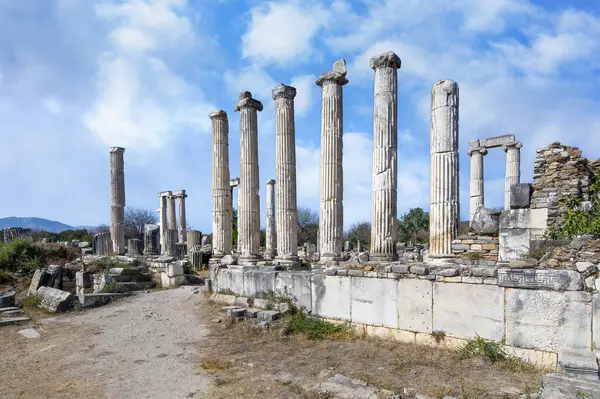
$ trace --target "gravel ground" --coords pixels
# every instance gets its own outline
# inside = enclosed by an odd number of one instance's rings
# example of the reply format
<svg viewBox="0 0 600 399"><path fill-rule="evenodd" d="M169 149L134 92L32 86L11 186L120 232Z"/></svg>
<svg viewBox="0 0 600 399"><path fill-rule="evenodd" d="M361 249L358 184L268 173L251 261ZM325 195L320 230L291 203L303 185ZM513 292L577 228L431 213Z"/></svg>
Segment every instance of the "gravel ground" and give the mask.
<svg viewBox="0 0 600 399"><path fill-rule="evenodd" d="M205 309L206 299L202 294L192 294L193 286L136 295L113 303L107 306L82 312L50 317L42 317L28 324L0 328L0 398L171 398L204 397L203 393L207 391L210 379L202 375L198 366L197 354L203 339L208 333L207 319L209 315ZM42 336L36 339L25 338L17 331L29 327L35 328Z"/></svg>

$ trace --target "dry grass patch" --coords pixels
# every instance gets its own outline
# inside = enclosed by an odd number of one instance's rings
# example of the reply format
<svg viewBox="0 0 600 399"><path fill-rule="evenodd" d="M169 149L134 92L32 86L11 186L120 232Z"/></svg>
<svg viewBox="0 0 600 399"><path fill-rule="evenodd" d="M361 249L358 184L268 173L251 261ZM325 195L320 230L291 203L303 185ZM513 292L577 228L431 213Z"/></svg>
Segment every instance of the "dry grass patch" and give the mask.
<svg viewBox="0 0 600 399"><path fill-rule="evenodd" d="M228 380L227 384L211 387L211 397L218 398L242 397L247 398L321 398L328 394L318 388L318 384L337 374L366 381L369 386L402 394L404 387L413 388L418 392L434 397L449 395L466 399L507 398L517 398L519 394L536 392L539 388L544 371L515 360L487 361L476 348L467 355L460 351L447 349L442 345L434 347L422 346L372 338L362 338L352 334L341 334L334 339L329 336L311 339L310 332L301 331L286 338L280 338L279 330L284 324L265 332L260 332L245 322L236 324L216 323L211 325L211 333L202 349L201 359L219 359L224 362L229 361L230 367L224 369L212 368L214 375ZM470 345L493 351L488 344L480 342ZM212 306L216 316L220 316L220 306Z"/></svg>

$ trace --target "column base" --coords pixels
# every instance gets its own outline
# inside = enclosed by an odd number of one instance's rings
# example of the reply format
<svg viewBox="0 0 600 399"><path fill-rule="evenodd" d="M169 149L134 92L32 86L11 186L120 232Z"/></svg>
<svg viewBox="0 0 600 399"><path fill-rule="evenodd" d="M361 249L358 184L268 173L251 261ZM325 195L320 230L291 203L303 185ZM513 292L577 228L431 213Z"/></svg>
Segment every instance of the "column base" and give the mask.
<svg viewBox="0 0 600 399"><path fill-rule="evenodd" d="M286 269L293 269L300 268L301 264L300 258L298 256L294 255L286 255L282 256L279 256L275 257L274 261L279 264Z"/></svg>
<svg viewBox="0 0 600 399"><path fill-rule="evenodd" d="M263 259L266 260L273 260L275 257L275 252L273 251L266 251L263 255Z"/></svg>
<svg viewBox="0 0 600 399"><path fill-rule="evenodd" d="M323 254L325 255L321 255L317 264L318 265L313 265L313 267L318 268L325 268L331 266L337 266L339 263L341 257L340 255L332 254Z"/></svg>
<svg viewBox="0 0 600 399"><path fill-rule="evenodd" d="M220 264L221 260L223 256L211 256L211 257L208 262L209 266L216 265L216 264Z"/></svg>
<svg viewBox="0 0 600 399"><path fill-rule="evenodd" d="M255 266L258 261L262 260L262 259L259 255L255 255L249 254L247 255L241 255L239 256L237 264L243 266Z"/></svg>
<svg viewBox="0 0 600 399"><path fill-rule="evenodd" d="M377 262L381 263L388 262L394 262L398 260L398 255L396 254L369 254L369 262Z"/></svg>

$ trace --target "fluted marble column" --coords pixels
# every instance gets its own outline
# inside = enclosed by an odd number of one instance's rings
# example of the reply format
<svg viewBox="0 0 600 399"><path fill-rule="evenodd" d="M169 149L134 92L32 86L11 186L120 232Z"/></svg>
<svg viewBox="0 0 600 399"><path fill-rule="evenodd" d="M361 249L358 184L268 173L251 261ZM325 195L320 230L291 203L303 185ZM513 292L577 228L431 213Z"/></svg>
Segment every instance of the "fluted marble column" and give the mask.
<svg viewBox="0 0 600 399"><path fill-rule="evenodd" d="M184 190L178 190L176 193L176 197L178 200L179 209L178 228L178 233L179 243L185 243L187 239L186 213L185 197L186 199L187 195Z"/></svg>
<svg viewBox="0 0 600 399"><path fill-rule="evenodd" d="M504 209L506 210L510 209L510 186L520 183L520 150L522 147L522 143L517 141L517 142L512 143L501 146L506 153L506 165L505 188L505 198Z"/></svg>
<svg viewBox="0 0 600 399"><path fill-rule="evenodd" d="M160 192L158 193L160 200L160 238L161 254L166 254L167 243L166 241L168 225L167 220L167 198L170 194L170 192Z"/></svg>
<svg viewBox="0 0 600 399"><path fill-rule="evenodd" d="M397 169L398 165L397 154L397 71L401 64L400 58L392 51L373 57L370 61L370 67L375 70L374 94L373 162L372 223L370 260L379 261L393 261L397 259L396 247L397 223Z"/></svg>
<svg viewBox="0 0 600 399"><path fill-rule="evenodd" d="M175 199L176 197L172 194L167 197L167 201L168 205L167 207L168 221L167 219L168 226L168 230L177 230L177 223L176 214Z"/></svg>
<svg viewBox="0 0 600 399"><path fill-rule="evenodd" d="M242 92L233 111L240 111L240 184L238 190L239 201L238 218L238 233L240 237L240 264L255 264L260 257L260 209L259 186L258 141L258 134L257 111L262 111L263 107L261 102L253 98L251 92Z"/></svg>
<svg viewBox="0 0 600 399"><path fill-rule="evenodd" d="M232 215L233 213L233 191L235 187L238 187L237 206L237 227L238 231L236 243L236 252L238 252L239 253L241 245L240 246L239 224L239 210L240 200L239 189L240 181L239 177L235 177L237 178L233 178L230 180L231 196L231 203ZM233 223L233 218L232 221Z"/></svg>
<svg viewBox="0 0 600 399"><path fill-rule="evenodd" d="M431 158L430 181L430 238L429 255L435 257L441 257L452 256L451 243L457 234L459 222L459 160L458 153L459 89L457 83L450 80L440 80L435 83L432 90L430 136L430 154Z"/></svg>
<svg viewBox="0 0 600 399"><path fill-rule="evenodd" d="M211 258L211 264L216 262L226 255L231 254L232 240L232 187L230 183L229 158L229 150L228 137L229 133L227 112L220 110L215 110L209 115L212 121L212 225L213 237L212 242L213 250L213 254Z"/></svg>
<svg viewBox="0 0 600 399"><path fill-rule="evenodd" d="M267 182L266 215L266 234L265 255L264 255L266 259L273 259L275 252L276 245L275 224L275 179L271 179Z"/></svg>
<svg viewBox="0 0 600 399"><path fill-rule="evenodd" d="M470 157L470 220L471 222L478 207L484 205L484 166L483 157L489 152L484 148L476 148L470 150L468 153Z"/></svg>
<svg viewBox="0 0 600 399"><path fill-rule="evenodd" d="M124 227L125 217L124 213L125 203L124 162L123 156L125 149L120 147L112 147L110 150L110 170L111 194L110 230L113 248L113 251L117 254L124 254L125 250Z"/></svg>
<svg viewBox="0 0 600 399"><path fill-rule="evenodd" d="M342 87L347 84L345 60L335 61L331 72L323 72L315 83L322 88L322 113L321 136L320 171L320 209L319 232L320 264L338 260L342 250L343 228L343 171L342 160L343 138L343 92Z"/></svg>
<svg viewBox="0 0 600 399"><path fill-rule="evenodd" d="M276 211L277 233L277 255L276 260L288 268L297 267L300 263L297 254L298 241L296 175L295 128L294 99L296 95L296 88L281 84L272 89L272 96L275 102L276 116Z"/></svg>

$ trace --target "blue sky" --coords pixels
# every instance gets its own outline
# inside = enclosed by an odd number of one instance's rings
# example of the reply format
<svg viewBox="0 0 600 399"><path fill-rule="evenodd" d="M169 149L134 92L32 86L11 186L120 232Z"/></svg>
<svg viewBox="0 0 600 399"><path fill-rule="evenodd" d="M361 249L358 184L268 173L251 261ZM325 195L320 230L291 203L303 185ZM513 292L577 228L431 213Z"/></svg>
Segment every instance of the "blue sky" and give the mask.
<svg viewBox="0 0 600 399"><path fill-rule="evenodd" d="M239 174L239 114L232 112L240 91L250 90L266 107L259 115L259 155L263 222L266 181L275 176L274 110L271 89L281 82L297 87L296 109L298 205L318 210L320 123L320 89L313 81L339 58L347 59L349 84L344 87L344 215L346 228L354 222L370 220L372 151L373 72L369 67L369 57L393 49L403 61L399 74L399 213L417 206L429 208L429 102L432 83L441 78L455 79L460 87L460 141L461 217L468 218L469 159L466 153L468 140L512 133L522 142L522 182L532 181L534 150L555 141L582 147L585 156L596 159L600 156L600 57L600 5L593 1L561 1L489 0L379 0L335 1L73 0L0 0L0 182L0 216L39 216L74 225L92 225L109 222L109 147L125 146L126 205L157 209L159 190L186 189L188 223L205 232L211 231L211 142L209 113L215 108L228 111L230 123L230 157L232 177ZM486 206L502 206L506 154L498 148L485 157Z"/></svg>

